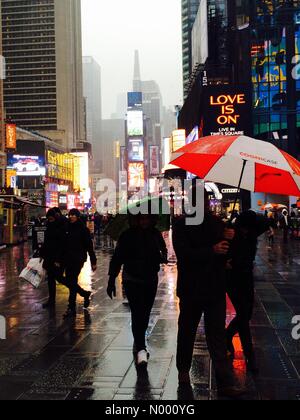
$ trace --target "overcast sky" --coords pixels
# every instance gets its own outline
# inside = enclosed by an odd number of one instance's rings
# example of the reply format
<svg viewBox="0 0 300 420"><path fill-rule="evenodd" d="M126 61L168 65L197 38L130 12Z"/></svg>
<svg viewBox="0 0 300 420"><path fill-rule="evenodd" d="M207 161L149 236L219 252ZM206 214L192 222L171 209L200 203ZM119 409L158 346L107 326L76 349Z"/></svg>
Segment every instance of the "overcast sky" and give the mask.
<svg viewBox="0 0 300 420"><path fill-rule="evenodd" d="M103 118L109 118L116 108L116 100L118 93L126 92L132 90L134 54L135 49L140 50L141 71L143 80L156 80L160 86L163 97L164 105L169 106L182 103L182 65L181 36L181 0L82 0L83 53L94 57L102 67L102 92Z"/></svg>

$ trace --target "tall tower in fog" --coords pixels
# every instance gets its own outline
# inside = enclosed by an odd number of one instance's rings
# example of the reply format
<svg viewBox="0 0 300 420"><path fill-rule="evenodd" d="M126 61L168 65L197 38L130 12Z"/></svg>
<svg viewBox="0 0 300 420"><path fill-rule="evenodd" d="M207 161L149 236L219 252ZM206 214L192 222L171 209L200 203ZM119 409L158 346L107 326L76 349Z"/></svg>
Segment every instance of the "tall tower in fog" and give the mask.
<svg viewBox="0 0 300 420"><path fill-rule="evenodd" d="M7 66L7 77L4 83L4 101L8 118L22 128L38 131L68 148L72 148L79 142L85 140L84 121L84 110L82 73L81 0L45 0L41 1L31 0L1 0L2 18L3 54L6 58Z"/></svg>
<svg viewBox="0 0 300 420"><path fill-rule="evenodd" d="M86 104L86 135L88 143L92 144L93 150L94 161L98 162L102 160L101 135L102 109L101 86L101 67L95 60L93 57L83 57L83 91Z"/></svg>
<svg viewBox="0 0 300 420"><path fill-rule="evenodd" d="M140 64L139 55L139 51L137 50L135 51L134 64L134 72L133 87L133 91L136 92L141 92L142 90L141 75Z"/></svg>

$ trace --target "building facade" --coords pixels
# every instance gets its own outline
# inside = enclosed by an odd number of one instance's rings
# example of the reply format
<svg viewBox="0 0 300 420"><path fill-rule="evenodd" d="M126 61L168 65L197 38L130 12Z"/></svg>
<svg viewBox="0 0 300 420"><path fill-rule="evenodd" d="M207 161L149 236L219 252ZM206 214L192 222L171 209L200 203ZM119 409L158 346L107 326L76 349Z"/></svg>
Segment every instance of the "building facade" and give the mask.
<svg viewBox="0 0 300 420"><path fill-rule="evenodd" d="M29 0L25 2L21 0L1 0L3 45L3 51L7 64L7 76L4 82L4 101L7 118L22 128L37 131L51 138L66 148L72 148L79 142L85 140L84 123L84 112L82 70L81 26L81 0Z"/></svg>
<svg viewBox="0 0 300 420"><path fill-rule="evenodd" d="M4 122L5 118L3 98L3 80L5 76L5 61L3 56L2 47L2 36L1 13L1 7L0 10L0 187L5 187L5 171L6 165L5 142L5 132L4 128L6 123Z"/></svg>
<svg viewBox="0 0 300 420"><path fill-rule="evenodd" d="M101 132L102 110L101 83L101 67L95 60L93 57L83 57L83 89L86 106L86 132L87 142L91 144L95 164L98 170L102 170L103 160L103 154L101 144Z"/></svg>
<svg viewBox="0 0 300 420"><path fill-rule="evenodd" d="M183 64L183 78L184 94L184 98L188 97L187 96L188 86L190 77L192 70L192 61L191 50L192 40L191 36L193 27L198 11L200 0L182 0L182 42Z"/></svg>

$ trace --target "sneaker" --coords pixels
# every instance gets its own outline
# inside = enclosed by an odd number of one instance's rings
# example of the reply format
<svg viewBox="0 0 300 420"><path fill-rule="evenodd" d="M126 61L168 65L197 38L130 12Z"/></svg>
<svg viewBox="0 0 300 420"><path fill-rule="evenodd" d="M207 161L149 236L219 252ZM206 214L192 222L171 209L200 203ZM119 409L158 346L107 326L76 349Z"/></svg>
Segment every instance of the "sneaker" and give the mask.
<svg viewBox="0 0 300 420"><path fill-rule="evenodd" d="M85 297L84 298L84 309L88 309L91 303L91 300L92 292L87 292Z"/></svg>
<svg viewBox="0 0 300 420"><path fill-rule="evenodd" d="M76 314L76 309L68 308L66 312L63 316L64 319L76 318L77 312Z"/></svg>
<svg viewBox="0 0 300 420"><path fill-rule="evenodd" d="M137 355L137 366L141 367L145 366L144 367L148 365L148 354L146 350L141 350Z"/></svg>
<svg viewBox="0 0 300 420"><path fill-rule="evenodd" d="M243 396L247 392L245 388L240 387L233 385L226 385L228 386L223 386L218 389L218 395L221 397L233 398L237 398Z"/></svg>

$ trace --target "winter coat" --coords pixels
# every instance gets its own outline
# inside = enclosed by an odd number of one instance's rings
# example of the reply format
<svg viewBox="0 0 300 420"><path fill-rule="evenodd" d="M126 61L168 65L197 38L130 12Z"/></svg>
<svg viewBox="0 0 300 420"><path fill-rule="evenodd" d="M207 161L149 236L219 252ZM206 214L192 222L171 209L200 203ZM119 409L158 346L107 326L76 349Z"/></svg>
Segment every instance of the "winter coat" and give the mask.
<svg viewBox="0 0 300 420"><path fill-rule="evenodd" d="M45 238L44 243L40 251L40 255L44 262L43 267L48 271L56 263L61 263L63 259L65 238L66 232L64 226L58 221L54 221L56 222L48 223L46 232L45 233Z"/></svg>
<svg viewBox="0 0 300 420"><path fill-rule="evenodd" d="M225 224L218 217L208 214L201 225L195 226L187 226L185 216L174 222L173 231L173 244L178 262L178 275L177 294L179 298L184 299L186 298L196 300L211 300L225 297L226 284L225 275L226 257L215 254L213 246L223 241Z"/></svg>
<svg viewBox="0 0 300 420"><path fill-rule="evenodd" d="M91 260L91 265L96 265L97 259L94 251L94 247L90 232L88 228L80 221L74 223L68 223L66 227L66 234L65 238L64 247L63 258L66 265L77 263L80 265L84 265L87 260L87 256L89 255Z"/></svg>
<svg viewBox="0 0 300 420"><path fill-rule="evenodd" d="M145 282L150 281L157 277L157 275L160 270L160 264L167 262L167 249L163 238L160 232L154 228L144 230L132 227L123 233L120 238L110 264L109 275L112 278L117 278L124 264L124 272L129 275Z"/></svg>

